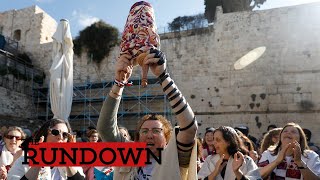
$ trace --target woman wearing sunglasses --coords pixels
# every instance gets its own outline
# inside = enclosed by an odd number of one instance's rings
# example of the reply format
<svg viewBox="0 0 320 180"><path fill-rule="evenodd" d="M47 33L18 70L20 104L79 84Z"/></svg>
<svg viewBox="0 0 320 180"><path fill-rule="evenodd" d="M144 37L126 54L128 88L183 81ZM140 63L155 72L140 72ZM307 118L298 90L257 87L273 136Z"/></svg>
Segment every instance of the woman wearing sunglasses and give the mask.
<svg viewBox="0 0 320 180"><path fill-rule="evenodd" d="M17 158L21 156L22 152L20 146L22 142L25 137L25 133L23 131L20 127L12 126L14 127L9 127L4 134L4 139L3 144L0 144L0 179L6 179L7 175L7 172L10 168L13 163Z"/></svg>
<svg viewBox="0 0 320 180"><path fill-rule="evenodd" d="M20 157L14 164L10 170L8 176L8 180L16 180L20 179L24 180L49 179L56 179L63 180L68 179L70 180L75 179L84 180L85 176L81 167L72 167L68 166L64 167L30 167L27 165L23 165L24 157ZM65 122L64 120L56 119L52 119L44 123L34 137L35 141L39 139L39 143L46 142L50 142L54 143L61 142L59 143L75 142L75 137L70 134L71 130L69 123Z"/></svg>

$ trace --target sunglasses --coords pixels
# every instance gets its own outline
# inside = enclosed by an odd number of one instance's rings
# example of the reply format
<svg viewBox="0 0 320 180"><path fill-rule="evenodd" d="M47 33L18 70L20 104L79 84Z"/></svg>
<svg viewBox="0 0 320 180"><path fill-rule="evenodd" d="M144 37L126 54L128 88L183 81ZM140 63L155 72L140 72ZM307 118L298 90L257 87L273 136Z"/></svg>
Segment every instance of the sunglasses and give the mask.
<svg viewBox="0 0 320 180"><path fill-rule="evenodd" d="M18 136L8 135L4 136L8 139L11 139L16 138L16 140L22 140L22 137Z"/></svg>
<svg viewBox="0 0 320 180"><path fill-rule="evenodd" d="M61 130L53 129L49 129L49 131L52 135L57 136L61 134L62 134L63 138L66 139L69 137L70 133L65 132L61 132Z"/></svg>

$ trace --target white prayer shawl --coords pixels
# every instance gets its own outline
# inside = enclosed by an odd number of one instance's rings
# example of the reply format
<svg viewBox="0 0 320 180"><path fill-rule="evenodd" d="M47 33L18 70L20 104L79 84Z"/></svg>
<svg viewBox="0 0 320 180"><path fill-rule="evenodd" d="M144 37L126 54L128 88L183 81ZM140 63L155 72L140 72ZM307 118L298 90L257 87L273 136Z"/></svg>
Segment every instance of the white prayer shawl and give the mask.
<svg viewBox="0 0 320 180"><path fill-rule="evenodd" d="M22 163L24 160L24 156L20 156L22 157L18 158L8 173L8 180L20 180L28 171L31 167L27 164L22 164ZM41 169L37 180L52 180L51 169L50 167L43 167ZM64 167L55 167L52 169L57 168L61 176L61 180L65 180L67 179L67 175L66 168ZM81 167L74 167L81 175L85 177L83 170Z"/></svg>
<svg viewBox="0 0 320 180"><path fill-rule="evenodd" d="M9 150L8 150L4 144L3 145L3 146L0 159L0 168L2 165L6 166L11 164L13 160L13 156Z"/></svg>
<svg viewBox="0 0 320 180"><path fill-rule="evenodd" d="M167 146L163 152L162 161L161 165L157 164L156 165L154 169L153 168L152 180L161 180L168 179L166 180L172 179L193 180L197 179L197 148L195 143L194 147L193 147L189 165L189 168L185 168L179 167L178 153L177 149L176 136L174 135L173 134Z"/></svg>
<svg viewBox="0 0 320 180"><path fill-rule="evenodd" d="M244 156L244 161L240 169L243 174L244 175L251 180L256 180L261 179L261 177L257 166L253 160L248 156ZM213 155L209 155L206 159L198 173L198 179L202 180L208 176L214 171L216 163L220 158L221 157L217 154ZM234 180L236 177L234 173L232 168L233 158L229 158L227 164L224 178L221 177L220 172L218 175L215 180Z"/></svg>

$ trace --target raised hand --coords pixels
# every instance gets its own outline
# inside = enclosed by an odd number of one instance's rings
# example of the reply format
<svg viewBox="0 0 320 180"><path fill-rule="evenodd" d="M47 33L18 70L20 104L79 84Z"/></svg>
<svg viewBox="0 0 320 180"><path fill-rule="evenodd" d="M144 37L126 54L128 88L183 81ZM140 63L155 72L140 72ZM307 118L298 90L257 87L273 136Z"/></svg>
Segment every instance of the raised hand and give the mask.
<svg viewBox="0 0 320 180"><path fill-rule="evenodd" d="M295 163L299 165L300 163L301 165L301 148L299 143L295 140L292 144L293 148L292 146L293 154L293 159Z"/></svg>
<svg viewBox="0 0 320 180"><path fill-rule="evenodd" d="M285 145L284 148L282 148L278 154L278 155L275 161L277 162L277 164L281 163L284 159L286 156L286 152L290 149L288 148L292 146L290 142L289 144Z"/></svg>
<svg viewBox="0 0 320 180"><path fill-rule="evenodd" d="M68 136L69 142L74 142L75 144L76 140L76 135L70 134Z"/></svg>
<svg viewBox="0 0 320 180"><path fill-rule="evenodd" d="M158 77L165 71L166 67L166 58L164 54L159 50L155 49L150 49L147 56L145 57L144 62L145 65L149 65L149 67L153 74L157 77Z"/></svg>
<svg viewBox="0 0 320 180"><path fill-rule="evenodd" d="M249 155L253 160L254 161L256 162L258 160L259 156L257 152L253 150L252 149L249 153Z"/></svg>
<svg viewBox="0 0 320 180"><path fill-rule="evenodd" d="M239 172L239 170L242 165L244 161L244 155L240 152L238 152L234 154L232 166L233 167L233 171L236 173L237 172Z"/></svg>
<svg viewBox="0 0 320 180"><path fill-rule="evenodd" d="M132 62L130 61L131 57L130 55L124 54L119 57L116 63L115 70L115 79L122 82L128 82L128 81L132 74L133 66Z"/></svg>
<svg viewBox="0 0 320 180"><path fill-rule="evenodd" d="M216 162L214 171L207 177L210 179L215 179L216 176L217 178L217 176L224 166L222 165L223 163L223 161L225 157L224 153L221 157L220 155L220 159Z"/></svg>

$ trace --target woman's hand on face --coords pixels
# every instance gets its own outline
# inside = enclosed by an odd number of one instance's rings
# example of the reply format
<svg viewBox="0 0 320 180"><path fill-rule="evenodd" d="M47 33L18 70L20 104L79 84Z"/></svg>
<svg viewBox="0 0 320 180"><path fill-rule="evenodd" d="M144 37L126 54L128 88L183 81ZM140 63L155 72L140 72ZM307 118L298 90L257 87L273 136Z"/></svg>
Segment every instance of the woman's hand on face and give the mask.
<svg viewBox="0 0 320 180"><path fill-rule="evenodd" d="M244 161L244 155L240 152L238 152L234 154L232 166L233 170L235 173L238 172L239 172L239 170L242 165Z"/></svg>

